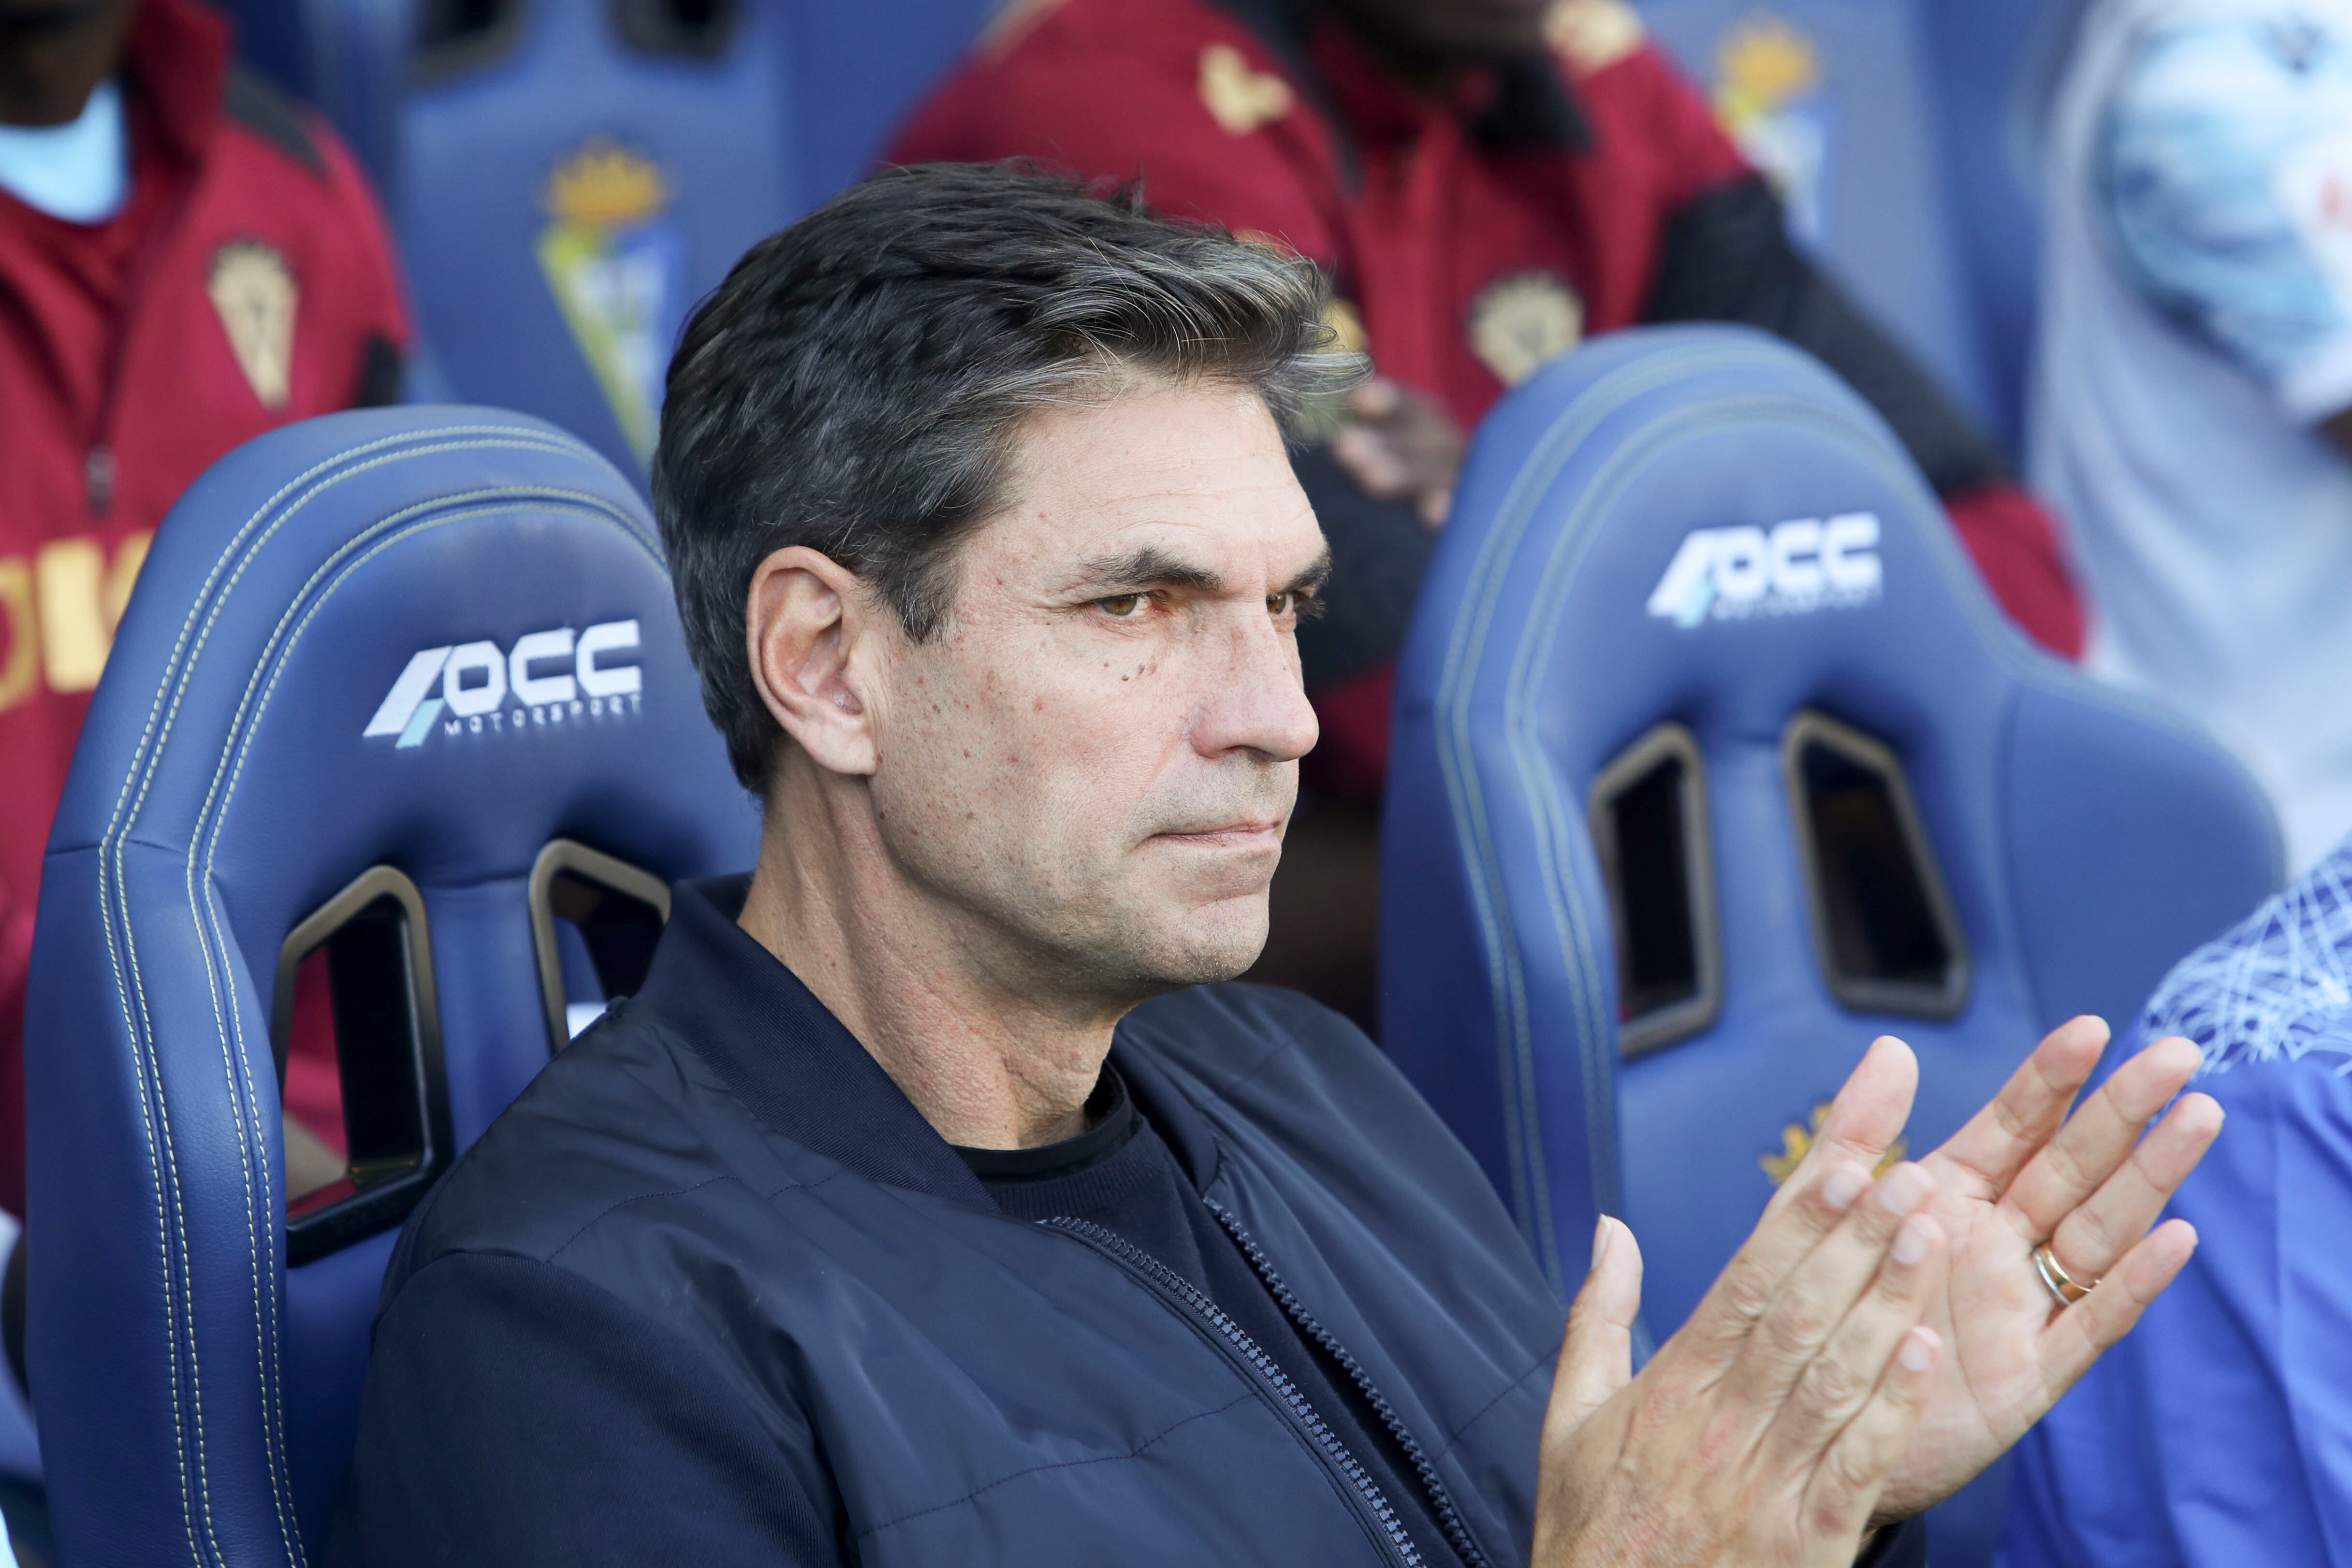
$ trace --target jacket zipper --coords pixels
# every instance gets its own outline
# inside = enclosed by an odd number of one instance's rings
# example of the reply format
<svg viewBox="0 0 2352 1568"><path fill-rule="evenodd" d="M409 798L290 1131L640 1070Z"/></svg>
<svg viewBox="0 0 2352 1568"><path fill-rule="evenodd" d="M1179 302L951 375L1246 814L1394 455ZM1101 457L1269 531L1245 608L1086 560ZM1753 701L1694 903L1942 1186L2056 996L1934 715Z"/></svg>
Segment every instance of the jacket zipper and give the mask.
<svg viewBox="0 0 2352 1568"><path fill-rule="evenodd" d="M1353 1354L1320 1323L1276 1271L1268 1257L1232 1213L1220 1203L1204 1197L1203 1202L1237 1244L1281 1308L1297 1328L1340 1365L1410 1461L1435 1517L1466 1568L1489 1568L1488 1561L1477 1546L1426 1452Z"/></svg>
<svg viewBox="0 0 2352 1568"><path fill-rule="evenodd" d="M1377 1484L1269 1354L1203 1292L1148 1253L1104 1228L1079 1218L1061 1217L1043 1221L1046 1227L1066 1231L1106 1253L1188 1310L1192 1317L1205 1324L1229 1354L1256 1373L1275 1391L1277 1405L1303 1427L1328 1461L1349 1482L1404 1568L1424 1568L1423 1561L1394 1511Z"/></svg>

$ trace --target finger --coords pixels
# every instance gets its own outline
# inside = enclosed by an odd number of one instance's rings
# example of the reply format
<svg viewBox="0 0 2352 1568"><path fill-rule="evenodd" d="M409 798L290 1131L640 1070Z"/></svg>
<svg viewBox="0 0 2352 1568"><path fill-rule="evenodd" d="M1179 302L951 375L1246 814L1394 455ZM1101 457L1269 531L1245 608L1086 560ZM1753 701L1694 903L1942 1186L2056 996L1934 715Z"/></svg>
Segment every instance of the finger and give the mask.
<svg viewBox="0 0 2352 1568"><path fill-rule="evenodd" d="M1639 1307L1642 1260L1633 1234L1622 1223L1604 1216L1597 1225L1592 1266L1570 1309L1545 1423L1548 1441L1571 1434L1595 1410L1631 1381L1633 1330Z"/></svg>
<svg viewBox="0 0 2352 1568"><path fill-rule="evenodd" d="M1773 1419L1800 1380L1821 1356L1844 1322L1858 1310L1873 1282L1887 1268L1897 1235L1918 1236L1904 1223L1932 1201L1936 1190L1933 1176L1917 1164L1905 1163L1887 1173L1828 1236L1787 1277L1743 1346L1726 1384L1728 1397L1752 1414L1747 1424L1759 1431ZM1863 1389L1874 1384L1878 1367L1873 1364L1862 1381ZM1916 1259L1901 1268L1906 1280L1916 1270Z"/></svg>
<svg viewBox="0 0 2352 1568"><path fill-rule="evenodd" d="M1424 490L1418 504L1419 514L1423 525L1433 531L1442 528L1450 512L1454 495L1450 488Z"/></svg>
<svg viewBox="0 0 2352 1568"><path fill-rule="evenodd" d="M1812 1174L1841 1163L1855 1164L1874 1170L1894 1144L1906 1123L1917 1083L1917 1061L1906 1043L1891 1035L1874 1040L1836 1095L1802 1160L1768 1206L1767 1213L1790 1197Z"/></svg>
<svg viewBox="0 0 2352 1568"><path fill-rule="evenodd" d="M1930 1157L1933 1162L1948 1162L1980 1184L1979 1190L1989 1198L2004 1192L2027 1163L2048 1144L2063 1124L2068 1108L2095 1069L2110 1036L2105 1020L2085 1015L2074 1018L2049 1033L2012 1074L1999 1093Z"/></svg>
<svg viewBox="0 0 2352 1568"><path fill-rule="evenodd" d="M1709 1376L1733 1364L1790 1273L1837 1227L1872 1185L1867 1167L1848 1161L1814 1173L1794 1172L1752 1233L1659 1356L1692 1357L1700 1375Z"/></svg>
<svg viewBox="0 0 2352 1568"><path fill-rule="evenodd" d="M2051 1243L2060 1264L2075 1279L2092 1281L2105 1274L2152 1226L2173 1194L2205 1155L2222 1127L2223 1114L2219 1103L2198 1092L2181 1097L2156 1127L2134 1147L2124 1165L2057 1227Z"/></svg>
<svg viewBox="0 0 2352 1568"><path fill-rule="evenodd" d="M2167 1221L2135 1245L2088 1295L2063 1310L2042 1332L2035 1344L2044 1388L2039 1407L2024 1414L2021 1432L2072 1385L2105 1351L2123 1337L2189 1260L2198 1243L2195 1229L2188 1221L2175 1218Z"/></svg>
<svg viewBox="0 0 2352 1568"><path fill-rule="evenodd" d="M2034 1243L2052 1236L2067 1216L2090 1197L2127 1158L2147 1123L2182 1089L2201 1061L2197 1046L2185 1039L2171 1036L2145 1049L2118 1069L2022 1168L2000 1203L2021 1237Z"/></svg>
<svg viewBox="0 0 2352 1568"><path fill-rule="evenodd" d="M1927 1402L1943 1351L1942 1340L1933 1328L1918 1324L1905 1333L1869 1400L1835 1438L1814 1469L1803 1497L1804 1540L1820 1540L1845 1547L1835 1561L1848 1562L1890 1475L1909 1446ZM1820 1560L1832 1560L1826 1550Z"/></svg>
<svg viewBox="0 0 2352 1568"><path fill-rule="evenodd" d="M1920 1322L1927 1301L1942 1288L1948 1260L1948 1239L1932 1215L1917 1211L1903 1220L1874 1277L1817 1355L1808 1364L1764 1434L1765 1446L1808 1467L1857 1414L1875 1388L1906 1332Z"/></svg>

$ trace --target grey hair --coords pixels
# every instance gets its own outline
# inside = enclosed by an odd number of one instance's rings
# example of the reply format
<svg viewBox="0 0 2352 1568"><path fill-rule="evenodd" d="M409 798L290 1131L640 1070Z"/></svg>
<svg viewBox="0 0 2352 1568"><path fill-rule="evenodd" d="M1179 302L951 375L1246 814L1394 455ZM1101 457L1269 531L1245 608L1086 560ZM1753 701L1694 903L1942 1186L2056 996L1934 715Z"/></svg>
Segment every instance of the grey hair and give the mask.
<svg viewBox="0 0 2352 1568"><path fill-rule="evenodd" d="M855 573L917 643L937 633L955 600L957 547L974 527L1003 509L1017 427L1046 407L1111 398L1138 382L1226 382L1254 391L1286 425L1362 377L1361 356L1335 351L1324 317L1329 285L1312 265L1271 245L1150 214L1132 185L1104 193L1020 165L940 165L888 170L751 249L690 319L669 369L651 487L688 639L709 712L746 788L764 789L779 732L751 679L744 627L750 581L760 561L782 548L807 545Z"/></svg>

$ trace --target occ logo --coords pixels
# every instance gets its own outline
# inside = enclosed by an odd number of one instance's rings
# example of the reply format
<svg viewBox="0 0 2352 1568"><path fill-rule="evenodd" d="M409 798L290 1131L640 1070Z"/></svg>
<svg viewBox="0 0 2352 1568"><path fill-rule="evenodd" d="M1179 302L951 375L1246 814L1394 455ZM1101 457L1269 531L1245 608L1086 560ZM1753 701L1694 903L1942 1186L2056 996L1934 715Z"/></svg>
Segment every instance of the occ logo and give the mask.
<svg viewBox="0 0 2352 1568"><path fill-rule="evenodd" d="M1705 621L1803 613L1823 609L1852 608L1875 601L1881 591L1880 519L1873 513L1851 513L1826 518L1792 519L1766 528L1751 526L1696 529L1686 535L1647 601L1647 613L1690 630Z"/></svg>
<svg viewBox="0 0 2352 1568"><path fill-rule="evenodd" d="M505 653L489 641L425 649L413 655L362 732L363 737L396 736L396 750L422 746L437 723L446 736L509 732L641 712L641 671L635 662L615 659L639 647L639 622L633 619L594 624L577 633L566 627L525 634ZM522 706L508 712L509 695Z"/></svg>

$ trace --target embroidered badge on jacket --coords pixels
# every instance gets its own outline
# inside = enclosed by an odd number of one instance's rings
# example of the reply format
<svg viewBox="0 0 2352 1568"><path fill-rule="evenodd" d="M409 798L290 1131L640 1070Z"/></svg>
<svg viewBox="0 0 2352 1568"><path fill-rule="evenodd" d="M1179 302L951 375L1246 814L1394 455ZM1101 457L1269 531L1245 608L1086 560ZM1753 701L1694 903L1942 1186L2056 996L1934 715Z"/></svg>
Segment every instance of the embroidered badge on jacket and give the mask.
<svg viewBox="0 0 2352 1568"><path fill-rule="evenodd" d="M286 407L290 396L290 367L299 288L284 256L275 247L257 240L240 239L225 243L214 255L207 280L207 293L218 315L238 366L260 403L274 411Z"/></svg>
<svg viewBox="0 0 2352 1568"><path fill-rule="evenodd" d="M1206 46L1201 55L1199 83L1201 99L1219 126L1231 135L1243 136L1289 113L1295 101L1290 87L1280 77L1254 70L1242 52L1229 45L1218 43Z"/></svg>
<svg viewBox="0 0 2352 1568"><path fill-rule="evenodd" d="M1468 328L1469 343L1477 356L1505 386L1516 386L1547 363L1574 348L1582 336L1583 307L1574 289L1552 273L1535 271L1510 275L1489 285L1472 304Z"/></svg>

